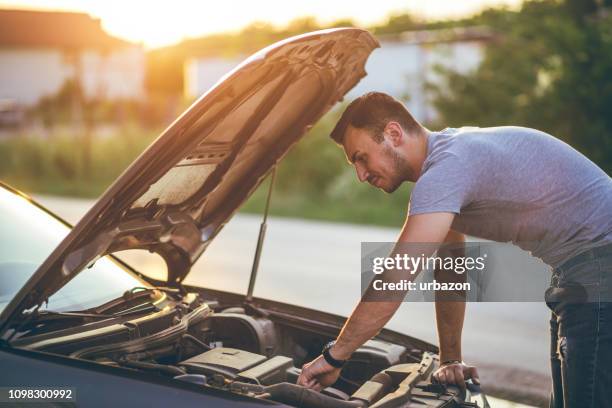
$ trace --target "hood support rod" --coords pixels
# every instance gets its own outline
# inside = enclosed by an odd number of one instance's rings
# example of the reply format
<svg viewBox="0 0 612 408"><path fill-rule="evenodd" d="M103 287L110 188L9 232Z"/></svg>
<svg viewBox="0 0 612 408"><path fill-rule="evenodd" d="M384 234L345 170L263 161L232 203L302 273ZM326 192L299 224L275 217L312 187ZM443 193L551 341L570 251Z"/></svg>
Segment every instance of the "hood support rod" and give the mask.
<svg viewBox="0 0 612 408"><path fill-rule="evenodd" d="M253 293L259 265L263 243L265 239L267 224L267 220L271 196L272 193L276 175L276 164L271 171L271 179L269 185L266 201L263 217L260 227L258 239L251 272L248 289L245 301L250 304L253 298Z"/></svg>

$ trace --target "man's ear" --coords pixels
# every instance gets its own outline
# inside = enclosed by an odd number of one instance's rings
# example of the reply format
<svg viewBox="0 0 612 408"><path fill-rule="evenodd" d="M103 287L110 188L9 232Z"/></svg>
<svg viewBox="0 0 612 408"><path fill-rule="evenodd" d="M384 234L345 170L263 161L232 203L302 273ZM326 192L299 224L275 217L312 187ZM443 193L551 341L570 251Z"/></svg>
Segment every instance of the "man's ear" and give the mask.
<svg viewBox="0 0 612 408"><path fill-rule="evenodd" d="M398 122L393 121L389 121L385 127L384 131L390 143L395 147L400 146L404 141L404 132L401 126Z"/></svg>

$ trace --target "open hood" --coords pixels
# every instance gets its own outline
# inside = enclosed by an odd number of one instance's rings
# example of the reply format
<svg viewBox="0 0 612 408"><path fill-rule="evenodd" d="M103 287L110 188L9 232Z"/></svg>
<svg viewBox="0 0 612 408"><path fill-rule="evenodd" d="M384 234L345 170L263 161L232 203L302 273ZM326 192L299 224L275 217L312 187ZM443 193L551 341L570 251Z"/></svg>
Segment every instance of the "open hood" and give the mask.
<svg viewBox="0 0 612 408"><path fill-rule="evenodd" d="M191 267L237 209L249 196L295 142L366 74L364 67L366 60L378 43L367 31L353 28L342 28L315 32L290 38L259 51L230 72L190 107L141 154L102 196L39 268L0 315L0 325L4 326L14 315L45 301L83 269L103 255L130 249L145 249L160 254L168 265L168 284L178 284L185 278Z"/></svg>

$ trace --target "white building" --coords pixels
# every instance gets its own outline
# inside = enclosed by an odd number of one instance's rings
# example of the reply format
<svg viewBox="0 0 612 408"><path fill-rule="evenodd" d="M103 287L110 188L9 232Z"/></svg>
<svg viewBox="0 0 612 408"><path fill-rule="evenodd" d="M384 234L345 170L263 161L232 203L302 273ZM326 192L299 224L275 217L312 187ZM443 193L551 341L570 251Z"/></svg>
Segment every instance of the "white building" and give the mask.
<svg viewBox="0 0 612 408"><path fill-rule="evenodd" d="M247 57L245 54L234 58L211 57L201 58L190 58L185 61L183 69L184 71L184 95L188 98L196 98L200 96L214 85L216 84L219 79L234 68Z"/></svg>
<svg viewBox="0 0 612 408"><path fill-rule="evenodd" d="M137 99L144 95L145 57L142 47L110 36L101 29L100 21L81 13L29 11L23 10L0 10L0 100L8 100L24 106L33 105L42 97L56 94L68 80L72 80L80 83L87 98L118 99L116 98Z"/></svg>
<svg viewBox="0 0 612 408"><path fill-rule="evenodd" d="M436 74L436 65L463 73L476 69L482 60L485 46L493 37L487 29L482 27L470 27L466 28L408 32L397 35L382 36L378 38L381 46L372 53L366 65L367 76L345 97L349 100L369 91L382 91L405 101L408 108L418 120L427 122L436 119L436 113L426 90L426 83L441 84L442 78ZM243 55L232 59L218 57L193 58L186 61L184 69L184 90L187 97L198 97L212 86L224 75L244 59Z"/></svg>

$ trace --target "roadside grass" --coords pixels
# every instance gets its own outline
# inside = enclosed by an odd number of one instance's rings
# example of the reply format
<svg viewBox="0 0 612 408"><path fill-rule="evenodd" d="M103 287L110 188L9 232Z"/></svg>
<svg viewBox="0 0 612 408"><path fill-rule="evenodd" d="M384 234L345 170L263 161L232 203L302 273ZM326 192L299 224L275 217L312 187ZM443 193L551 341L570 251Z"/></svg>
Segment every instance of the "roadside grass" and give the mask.
<svg viewBox="0 0 612 408"><path fill-rule="evenodd" d="M75 132L67 129L59 129L44 135L20 134L0 140L0 179L16 188L27 192L56 195L90 198L98 197L117 177L146 147L157 135L157 131L146 130L135 126L126 126L108 135L93 135L88 141Z"/></svg>

